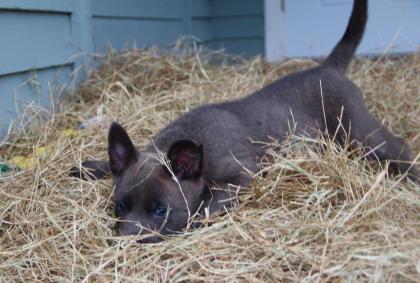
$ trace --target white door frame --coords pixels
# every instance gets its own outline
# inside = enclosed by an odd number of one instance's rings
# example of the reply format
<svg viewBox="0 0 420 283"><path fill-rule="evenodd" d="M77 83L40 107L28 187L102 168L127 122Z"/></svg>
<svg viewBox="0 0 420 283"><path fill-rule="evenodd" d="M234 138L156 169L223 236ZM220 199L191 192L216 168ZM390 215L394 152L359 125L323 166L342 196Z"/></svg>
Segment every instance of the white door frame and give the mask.
<svg viewBox="0 0 420 283"><path fill-rule="evenodd" d="M284 11L282 11L282 5L285 5L285 0L264 0L264 22L265 26L264 31L265 35L264 39L265 47L265 59L269 62L278 62L284 59L285 49L283 38L283 19Z"/></svg>

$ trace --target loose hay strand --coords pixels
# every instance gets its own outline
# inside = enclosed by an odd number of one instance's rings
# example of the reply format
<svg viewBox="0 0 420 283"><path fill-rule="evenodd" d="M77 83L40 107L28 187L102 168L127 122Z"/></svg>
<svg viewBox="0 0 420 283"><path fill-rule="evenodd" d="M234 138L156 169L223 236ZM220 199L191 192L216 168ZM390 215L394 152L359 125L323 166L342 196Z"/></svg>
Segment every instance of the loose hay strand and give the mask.
<svg viewBox="0 0 420 283"><path fill-rule="evenodd" d="M249 281L255 282L280 281L361 281L420 282L420 188L411 182L388 176L384 167L366 162L357 150L350 152L326 139L311 139L292 135L281 144L274 140L267 145L267 154L253 183L240 197L236 208L204 218L204 227L174 236L159 244L140 245L134 237L117 237L112 230L114 219L110 197L113 188L110 180L84 181L68 177L68 169L86 159L106 159L106 139L109 121L116 120L124 125L137 145L142 149L149 141L151 136L170 121L198 105L242 97L291 72L313 66L311 60L292 60L276 65L268 65L259 57L246 59L200 49L175 55L153 48L120 53L108 53L101 58L101 68L90 72L86 82L58 106L61 111L40 123L29 124L23 135L13 134L0 149L2 161L17 155L34 157L34 168L0 175L0 281L102 281L210 281L214 282ZM420 150L420 54L414 54L398 58L360 59L352 65L349 75L362 89L369 108L384 124L409 142L417 156ZM93 116L102 116L101 122L78 132L73 136L63 136L60 131L71 128L77 129L80 123ZM30 111L25 112L35 121L47 110ZM35 154L39 146L50 146L45 155Z"/></svg>

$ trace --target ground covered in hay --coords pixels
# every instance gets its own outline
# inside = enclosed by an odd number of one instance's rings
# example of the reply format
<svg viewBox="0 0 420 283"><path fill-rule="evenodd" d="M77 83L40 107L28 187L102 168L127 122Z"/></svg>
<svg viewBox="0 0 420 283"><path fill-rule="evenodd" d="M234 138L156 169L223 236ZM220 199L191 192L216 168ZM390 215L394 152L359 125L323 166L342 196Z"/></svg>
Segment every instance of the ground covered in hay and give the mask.
<svg viewBox="0 0 420 283"><path fill-rule="evenodd" d="M0 160L9 160L18 155L32 157L24 170L0 174L0 281L97 281L101 282L120 281L249 281L256 282L325 281L420 282L420 187L386 174L386 166L368 164L359 153L342 150L327 140L313 140L292 136L282 144L272 143L255 181L240 199L237 207L223 214L204 219L204 223L215 223L195 231L190 231L158 244L140 245L132 238L117 237L113 232L113 204L110 198L112 189L110 180L84 181L69 177L68 170L85 159L105 158L108 121L117 120L124 125L139 147L143 147L151 136L170 121L198 105L242 97L293 71L316 65L311 60L294 60L275 65L268 65L259 58L246 60L209 52L182 54L178 56L163 55L155 49L107 55L102 58L102 68L90 73L87 81L60 106L60 111L42 123L46 110L27 111L29 123L24 130L10 136L0 149ZM369 108L383 123L409 142L418 157L420 150L420 54L392 59L359 60L352 65L349 76L362 88ZM76 133L67 129L78 129L81 123L94 116L101 117L99 121Z"/></svg>

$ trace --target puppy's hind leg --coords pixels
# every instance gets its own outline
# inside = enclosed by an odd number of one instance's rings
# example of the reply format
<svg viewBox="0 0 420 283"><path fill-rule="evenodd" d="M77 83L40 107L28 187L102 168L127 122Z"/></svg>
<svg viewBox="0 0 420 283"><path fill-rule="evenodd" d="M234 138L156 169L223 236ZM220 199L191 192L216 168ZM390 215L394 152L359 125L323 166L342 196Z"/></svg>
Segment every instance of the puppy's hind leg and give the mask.
<svg viewBox="0 0 420 283"><path fill-rule="evenodd" d="M414 164L412 164L413 158L408 144L401 138L395 136L385 127L378 122L368 111L364 105L360 107L350 115L351 126L350 135L350 140L355 140L361 143L366 147L365 151L369 159L376 159L382 161L389 161L389 167L393 173L397 173L402 174L406 173L407 177L420 184L420 177L419 173L416 169Z"/></svg>

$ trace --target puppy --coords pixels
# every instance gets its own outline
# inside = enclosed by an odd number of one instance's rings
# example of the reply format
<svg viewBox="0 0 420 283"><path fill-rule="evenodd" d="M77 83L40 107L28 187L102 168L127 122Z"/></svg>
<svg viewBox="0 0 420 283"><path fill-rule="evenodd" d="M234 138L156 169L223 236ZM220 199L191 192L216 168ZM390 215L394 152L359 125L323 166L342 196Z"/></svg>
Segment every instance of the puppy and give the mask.
<svg viewBox="0 0 420 283"><path fill-rule="evenodd" d="M390 161L389 166L393 171L405 174L418 182L420 174L410 165L411 155L408 145L401 139L394 136L369 113L363 101L360 89L345 77L345 72L362 38L367 20L367 0L355 0L350 20L342 38L322 64L314 68L289 75L242 99L198 107L175 120L155 135L151 144L142 151L137 150L125 130L117 122L111 125L108 142L109 161L86 161L81 165L90 171L90 177L101 178L108 172L112 173L114 185L115 213L119 220L115 226L121 235L151 234L145 241L154 243L162 239L154 231L162 235L174 233L185 228L191 215L203 212L205 208L212 212L231 205L235 191L228 185L247 186L251 181L251 177L243 173L245 168L251 172L257 172L257 162L264 154L264 150L260 145L252 144L249 140L268 141L270 136L280 141L284 140L289 129L288 121L295 121L297 134L315 137L321 132L336 133L336 142L343 143L346 138L365 145L368 158ZM155 157L160 153L165 153L168 162L167 167ZM76 169L72 174L83 177L80 170ZM319 88L322 81L322 96Z"/></svg>

